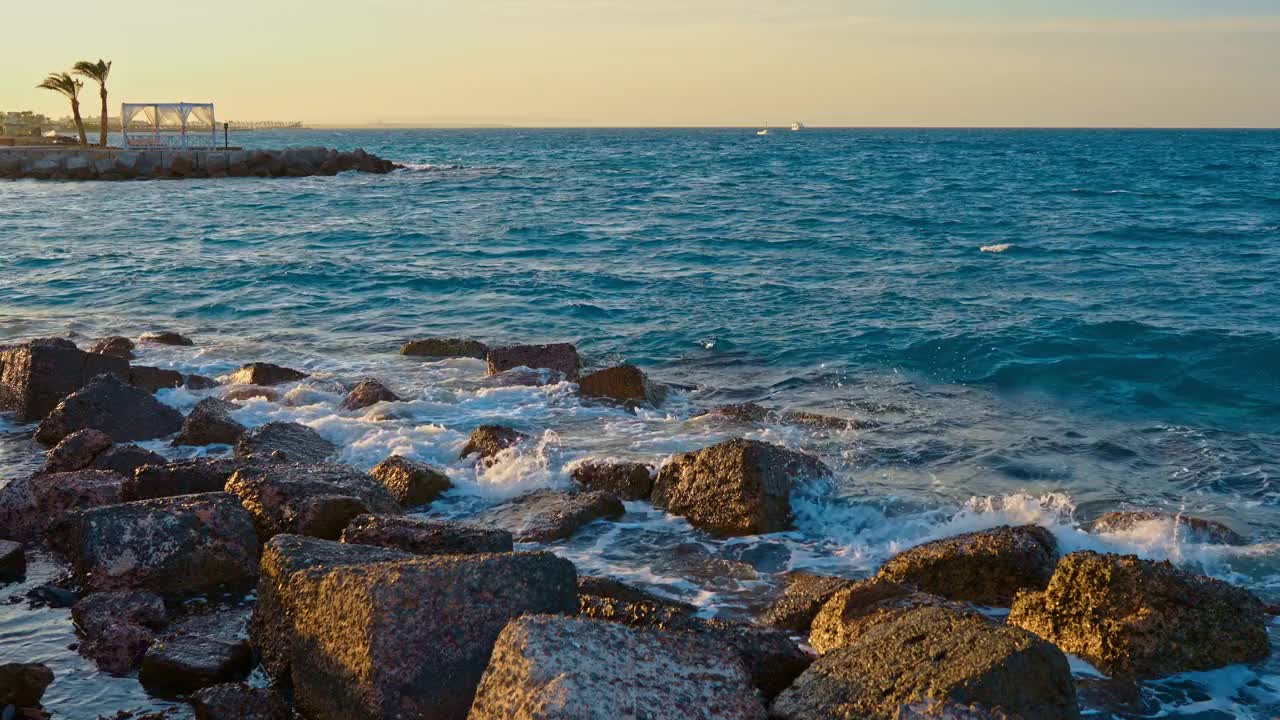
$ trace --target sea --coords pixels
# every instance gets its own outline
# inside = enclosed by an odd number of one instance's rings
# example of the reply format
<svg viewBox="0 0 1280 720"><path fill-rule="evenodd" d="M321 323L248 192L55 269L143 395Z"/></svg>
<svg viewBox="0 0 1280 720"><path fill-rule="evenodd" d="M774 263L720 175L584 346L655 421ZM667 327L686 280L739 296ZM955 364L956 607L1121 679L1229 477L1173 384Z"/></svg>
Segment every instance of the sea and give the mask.
<svg viewBox="0 0 1280 720"><path fill-rule="evenodd" d="M569 488L568 468L585 457L617 457L652 462L741 435L818 454L835 477L796 488L794 531L718 541L638 501L619 522L597 522L549 548L576 563L580 572L609 575L698 605L703 616L749 619L781 588L790 569L865 578L896 551L933 539L1008 523L1039 523L1052 529L1062 548L1132 553L1244 585L1269 602L1280 602L1280 132L1191 130L812 129L758 136L750 129L434 130L320 130L235 133L230 140L245 147L359 147L407 166L388 175L136 182L0 182L0 343L60 334L84 344L102 335L176 329L196 340L193 348L143 346L136 362L218 377L249 361L272 361L313 374L278 401L250 400L235 415L248 426L281 419L305 423L340 446L340 459L365 469L396 452L444 467L457 486L425 514L460 518L535 488ZM1280 628L1272 624L1273 656L1267 661L1157 679L1133 686L1073 660L1082 709L1089 718L1267 719L1280 715ZM37 556L26 583L0 588L0 662L46 661L57 673L45 706L65 719L176 706L147 695L134 679L105 676L71 649L77 640L65 609L31 608L23 593L61 572L51 560ZM461 335L494 344L573 342L591 368L631 362L672 389L666 404L632 410L582 400L568 382L538 387L492 387L481 361L408 358L396 352L404 340ZM1090 520L1116 509L1152 509L1224 521L1248 539L1243 546L1204 545L1164 520L1110 535L1087 532ZM748 402L856 419L858 429L831 430L769 422L745 426L696 417L717 404ZM513 425L536 440L490 469L457 459L469 431L487 422ZM0 415L0 479L31 473L43 459L29 426ZM354 412L339 409L344 386L369 375L383 380L408 401ZM176 389L159 398L184 410L212 392ZM175 459L198 451L147 444Z"/></svg>

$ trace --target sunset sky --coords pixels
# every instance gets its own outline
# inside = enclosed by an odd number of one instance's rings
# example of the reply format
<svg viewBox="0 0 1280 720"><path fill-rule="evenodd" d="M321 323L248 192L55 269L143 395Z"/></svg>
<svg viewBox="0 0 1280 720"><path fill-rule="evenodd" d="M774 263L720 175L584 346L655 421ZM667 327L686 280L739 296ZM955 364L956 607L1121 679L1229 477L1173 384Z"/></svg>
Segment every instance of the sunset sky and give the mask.
<svg viewBox="0 0 1280 720"><path fill-rule="evenodd" d="M0 68L0 110L33 109L59 116L67 114L65 101L33 87L48 72L64 69L77 59L113 59L112 115L123 101L214 101L222 119L296 119L315 124L440 123L573 126L742 125L803 120L812 125L937 126L1280 126L1280 0L530 0L220 0L216 2L110 3L74 0L55 6L16 2L5 10L5 58ZM86 113L96 114L96 88L85 88ZM53 28L51 17L73 21Z"/></svg>

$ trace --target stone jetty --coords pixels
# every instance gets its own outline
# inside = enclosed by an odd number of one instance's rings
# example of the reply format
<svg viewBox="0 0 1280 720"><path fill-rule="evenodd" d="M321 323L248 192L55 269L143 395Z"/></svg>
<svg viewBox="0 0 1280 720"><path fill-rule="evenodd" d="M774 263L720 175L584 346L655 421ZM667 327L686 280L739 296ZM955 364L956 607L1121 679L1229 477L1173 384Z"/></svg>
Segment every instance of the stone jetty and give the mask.
<svg viewBox="0 0 1280 720"><path fill-rule="evenodd" d="M335 174L350 171L384 174L403 167L360 149L348 152L320 147L302 147L279 150L257 149L139 149L32 147L0 148L0 179L83 180L121 180L188 179L235 177L300 177Z"/></svg>

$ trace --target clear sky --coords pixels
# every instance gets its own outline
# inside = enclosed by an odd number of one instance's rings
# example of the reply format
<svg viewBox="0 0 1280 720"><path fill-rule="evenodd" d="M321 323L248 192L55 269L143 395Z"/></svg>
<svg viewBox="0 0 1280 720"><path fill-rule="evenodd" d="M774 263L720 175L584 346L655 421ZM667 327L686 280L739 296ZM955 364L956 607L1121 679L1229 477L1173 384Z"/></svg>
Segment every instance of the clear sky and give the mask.
<svg viewBox="0 0 1280 720"><path fill-rule="evenodd" d="M812 125L971 126L1280 126L1280 0L347 0L73 1L52 4L13 2L3 12L4 57L0 64L0 109L30 108L62 116L67 108L54 94L33 87L47 72L64 69L77 59L113 59L112 115L123 101L214 101L223 119L296 119L318 124L461 123L528 125L745 125L802 120ZM97 95L87 87L83 101L96 113Z"/></svg>

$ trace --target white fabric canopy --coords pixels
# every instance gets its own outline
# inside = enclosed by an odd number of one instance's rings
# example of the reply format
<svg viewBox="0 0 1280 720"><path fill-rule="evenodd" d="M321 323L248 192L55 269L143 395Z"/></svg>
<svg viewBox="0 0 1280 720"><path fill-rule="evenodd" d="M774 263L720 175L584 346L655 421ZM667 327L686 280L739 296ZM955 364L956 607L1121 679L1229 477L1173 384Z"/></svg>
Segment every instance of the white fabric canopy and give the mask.
<svg viewBox="0 0 1280 720"><path fill-rule="evenodd" d="M121 113L123 135L126 147L178 146L183 147L216 145L216 122L213 103L123 103ZM141 119L152 129L149 137L129 132L129 124ZM179 132L181 137L161 136L162 132L166 133Z"/></svg>

